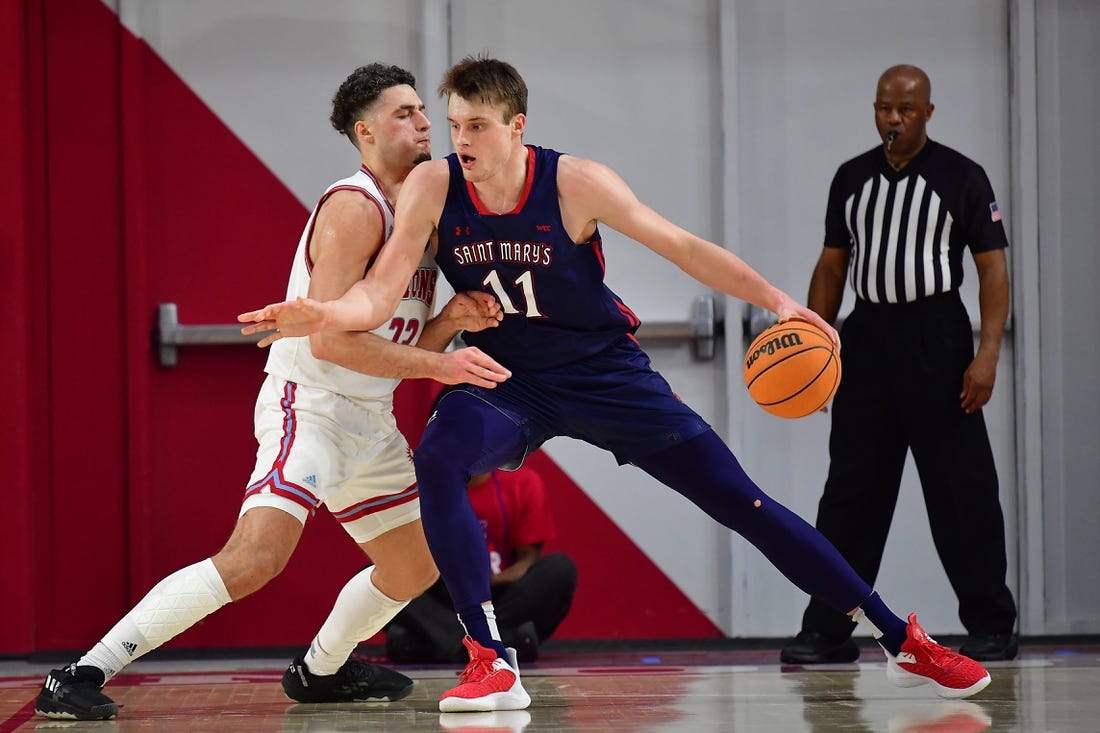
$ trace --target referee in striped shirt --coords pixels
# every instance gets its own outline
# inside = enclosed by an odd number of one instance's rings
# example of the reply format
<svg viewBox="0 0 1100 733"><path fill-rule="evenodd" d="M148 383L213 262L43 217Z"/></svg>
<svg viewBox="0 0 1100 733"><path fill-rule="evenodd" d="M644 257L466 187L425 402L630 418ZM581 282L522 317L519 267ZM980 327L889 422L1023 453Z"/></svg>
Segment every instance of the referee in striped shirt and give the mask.
<svg viewBox="0 0 1100 733"><path fill-rule="evenodd" d="M981 409L991 396L1009 304L1005 231L990 182L981 166L959 153L926 137L926 124L933 114L928 77L919 67L895 65L880 76L875 103L875 121L882 144L841 165L832 181L827 207L825 245L812 276L807 304L827 321L835 322L847 281L857 294L856 306L842 328L843 378L833 402L829 469L816 525L870 585L876 579L899 491L907 450L911 450L919 473L934 543L959 602L960 618L969 635L959 651L979 661L1013 659L1017 653L1015 601L1006 584L1005 532L995 465ZM852 639L852 620L812 597L799 635L781 649L783 663L855 662L861 652ZM975 354L969 317L959 296L964 249L970 248L980 280L981 341Z"/></svg>

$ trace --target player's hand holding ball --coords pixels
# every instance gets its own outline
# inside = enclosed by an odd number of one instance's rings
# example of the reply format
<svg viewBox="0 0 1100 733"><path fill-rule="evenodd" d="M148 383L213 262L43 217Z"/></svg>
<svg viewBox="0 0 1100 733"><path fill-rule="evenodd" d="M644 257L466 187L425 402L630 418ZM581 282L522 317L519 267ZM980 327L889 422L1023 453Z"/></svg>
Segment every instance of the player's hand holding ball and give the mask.
<svg viewBox="0 0 1100 733"><path fill-rule="evenodd" d="M744 378L751 397L767 412L783 418L800 418L823 409L834 396L841 379L841 365L838 346L827 333L815 325L802 320L792 319L768 328L753 341L745 355Z"/></svg>

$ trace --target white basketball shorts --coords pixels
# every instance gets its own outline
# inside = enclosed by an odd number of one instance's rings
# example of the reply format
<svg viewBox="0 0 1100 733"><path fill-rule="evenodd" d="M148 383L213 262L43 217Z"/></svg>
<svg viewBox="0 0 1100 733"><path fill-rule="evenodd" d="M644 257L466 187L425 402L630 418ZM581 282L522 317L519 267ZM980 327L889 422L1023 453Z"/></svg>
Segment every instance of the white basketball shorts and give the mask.
<svg viewBox="0 0 1100 733"><path fill-rule="evenodd" d="M298 518L304 525L323 503L357 543L363 543L420 517L418 493L411 453L388 404L350 398L326 390L304 386L268 375L257 398L255 413L255 434L258 444L256 466L247 487L240 514L256 506L276 507Z"/></svg>

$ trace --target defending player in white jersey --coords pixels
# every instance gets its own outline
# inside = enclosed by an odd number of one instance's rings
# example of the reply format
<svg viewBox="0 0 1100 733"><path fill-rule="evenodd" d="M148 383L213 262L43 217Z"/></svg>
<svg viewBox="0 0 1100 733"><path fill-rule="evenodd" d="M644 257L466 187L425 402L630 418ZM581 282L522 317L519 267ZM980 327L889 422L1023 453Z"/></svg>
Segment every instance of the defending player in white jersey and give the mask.
<svg viewBox="0 0 1100 733"><path fill-rule="evenodd" d="M448 384L465 382L491 388L510 374L476 347L442 353L457 332L495 327L502 315L494 298L484 293L458 294L430 321L436 278L435 264L425 255L395 315L374 332L336 333L282 340L269 357L256 408L257 460L233 534L219 553L164 578L89 651L67 667L50 672L36 702L36 712L45 717L90 720L115 718L119 708L100 688L130 662L171 639L217 609L260 589L285 567L310 516L323 503L374 563L348 581L307 652L293 661L282 680L286 695L302 703L402 698L412 690L413 681L394 671L349 658L354 646L375 634L409 601L439 577L424 538L411 455L392 415L392 393L401 377L429 377ZM351 73L334 96L331 122L361 151L361 171L329 187L307 222L295 258L286 297L336 298L364 276L393 227L393 202L412 167L430 158L429 122L409 71L373 63Z"/></svg>

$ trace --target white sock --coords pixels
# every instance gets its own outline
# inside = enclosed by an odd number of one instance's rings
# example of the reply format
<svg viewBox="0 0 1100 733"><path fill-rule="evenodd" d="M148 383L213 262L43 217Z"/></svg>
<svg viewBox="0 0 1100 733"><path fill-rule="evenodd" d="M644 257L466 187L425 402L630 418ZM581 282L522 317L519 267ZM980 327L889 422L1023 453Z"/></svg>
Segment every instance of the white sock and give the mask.
<svg viewBox="0 0 1100 733"><path fill-rule="evenodd" d="M374 570L373 564L352 577L340 592L331 612L312 642L304 660L310 672L315 675L330 675L336 673L361 641L371 638L379 631L407 605L408 601L396 601L383 594L373 583L371 577Z"/></svg>
<svg viewBox="0 0 1100 733"><path fill-rule="evenodd" d="M885 634L868 618L861 607L857 607L856 611L851 615L851 619L868 630L876 640L881 639Z"/></svg>
<svg viewBox="0 0 1100 733"><path fill-rule="evenodd" d="M102 670L107 681L129 663L173 638L231 600L223 581L210 558L177 571L163 579L86 654L78 661L78 665L92 665Z"/></svg>
<svg viewBox="0 0 1100 733"><path fill-rule="evenodd" d="M497 641L501 641L501 639L495 617L495 609L491 601L487 601L481 604L483 611L490 633L491 638ZM464 622L460 614L455 614L458 621L462 628L465 635L469 636L469 631Z"/></svg>
<svg viewBox="0 0 1100 733"><path fill-rule="evenodd" d="M501 638L495 616L495 609L491 601L487 601L482 604L483 611L492 637L495 641L501 641Z"/></svg>

